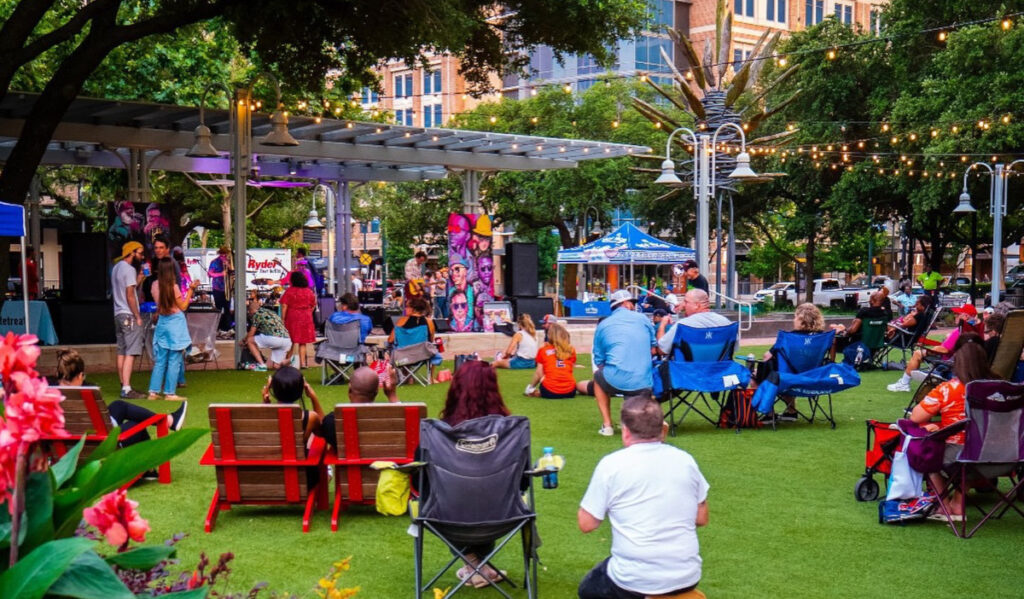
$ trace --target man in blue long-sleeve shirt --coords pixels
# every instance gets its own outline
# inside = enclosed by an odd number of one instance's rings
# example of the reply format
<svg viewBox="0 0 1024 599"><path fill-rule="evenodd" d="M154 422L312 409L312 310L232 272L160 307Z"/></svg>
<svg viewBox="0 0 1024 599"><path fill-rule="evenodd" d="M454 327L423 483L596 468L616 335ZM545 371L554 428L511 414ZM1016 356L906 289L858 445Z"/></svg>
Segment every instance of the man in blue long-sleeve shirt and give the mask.
<svg viewBox="0 0 1024 599"><path fill-rule="evenodd" d="M597 368L594 374L594 393L602 419L601 435L610 436L614 434L610 410L610 397L617 394L630 395L652 386L652 365L651 358L652 348L656 343L654 326L646 316L634 311L635 301L628 290L618 290L611 295L611 315L599 323L595 331L593 343L593 360Z"/></svg>
<svg viewBox="0 0 1024 599"><path fill-rule="evenodd" d="M335 324L339 325L356 320L360 321L360 343L365 343L365 339L370 333L372 329L372 321L369 316L361 313L357 296L351 293L346 293L339 298L339 303L341 310L330 316L330 321Z"/></svg>

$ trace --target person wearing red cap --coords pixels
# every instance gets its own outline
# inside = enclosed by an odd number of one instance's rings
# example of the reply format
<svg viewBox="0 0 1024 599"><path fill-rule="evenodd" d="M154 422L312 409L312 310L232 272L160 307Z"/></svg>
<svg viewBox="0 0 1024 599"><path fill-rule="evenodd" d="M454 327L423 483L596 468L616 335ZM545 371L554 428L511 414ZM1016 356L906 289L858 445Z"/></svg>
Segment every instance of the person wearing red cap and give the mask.
<svg viewBox="0 0 1024 599"><path fill-rule="evenodd" d="M939 345L923 347L915 351L907 363L903 374L898 381L887 386L888 390L894 392L910 392L911 373L918 368L928 355L936 355L946 359L950 359L957 340L963 332L979 332L976 328L980 322L977 311L974 305L968 302L959 307L955 307L951 310L956 316L955 327Z"/></svg>

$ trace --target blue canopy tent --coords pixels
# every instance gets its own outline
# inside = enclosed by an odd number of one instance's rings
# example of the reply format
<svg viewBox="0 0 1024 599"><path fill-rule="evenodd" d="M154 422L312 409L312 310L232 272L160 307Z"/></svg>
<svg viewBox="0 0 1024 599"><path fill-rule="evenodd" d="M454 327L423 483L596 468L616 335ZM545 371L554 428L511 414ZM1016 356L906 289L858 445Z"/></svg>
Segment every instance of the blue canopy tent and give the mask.
<svg viewBox="0 0 1024 599"><path fill-rule="evenodd" d="M577 247L558 250L557 264L584 264L599 265L630 265L630 279L633 280L633 265L681 264L689 260L695 260L696 252L692 249L666 242L644 233L631 223L627 222L606 236L584 245Z"/></svg>
<svg viewBox="0 0 1024 599"><path fill-rule="evenodd" d="M24 206L0 202L0 237L8 236L19 237L21 241L21 266L23 299L25 318L25 332L30 332L28 293L28 288L26 278L26 246L25 241L26 231Z"/></svg>

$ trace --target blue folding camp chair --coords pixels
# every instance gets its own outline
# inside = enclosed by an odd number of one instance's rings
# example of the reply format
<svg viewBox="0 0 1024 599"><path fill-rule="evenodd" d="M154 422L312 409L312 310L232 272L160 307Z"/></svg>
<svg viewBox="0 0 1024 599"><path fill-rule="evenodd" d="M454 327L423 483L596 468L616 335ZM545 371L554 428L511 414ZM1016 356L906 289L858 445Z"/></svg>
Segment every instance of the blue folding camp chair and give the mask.
<svg viewBox="0 0 1024 599"><path fill-rule="evenodd" d="M771 425L775 429L774 405L780 395L808 398L810 414L798 413L809 422L813 422L818 412L835 428L831 394L860 384L860 376L850 364L832 362L829 358L836 331L808 334L780 331L775 342L776 370L758 388L751 401L757 412L772 414ZM827 409L822 404L822 398L827 399Z"/></svg>
<svg viewBox="0 0 1024 599"><path fill-rule="evenodd" d="M750 373L746 367L732 359L738 336L738 322L724 326L709 328L696 328L680 325L676 326L670 356L656 365L653 384L655 396L663 403L668 403L667 419L670 425L670 434L674 435L676 428L692 410L714 426L718 425L718 418L729 394L749 383ZM676 410L685 407L681 416L676 421Z"/></svg>
<svg viewBox="0 0 1024 599"><path fill-rule="evenodd" d="M435 345L429 340L429 330L425 324L411 329L399 327L394 328L395 342L391 354L391 360L396 372L398 386L411 381L424 385L429 385L433 377L433 366L441 363L441 357L437 352ZM425 366L427 370L425 377L421 371Z"/></svg>

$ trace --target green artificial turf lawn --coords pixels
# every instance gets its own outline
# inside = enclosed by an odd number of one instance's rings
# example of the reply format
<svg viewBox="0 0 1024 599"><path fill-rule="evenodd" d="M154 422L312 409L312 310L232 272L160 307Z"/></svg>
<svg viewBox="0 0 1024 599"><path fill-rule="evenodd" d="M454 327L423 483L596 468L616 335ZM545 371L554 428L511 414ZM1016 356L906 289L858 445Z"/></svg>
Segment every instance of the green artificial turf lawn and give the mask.
<svg viewBox="0 0 1024 599"><path fill-rule="evenodd" d="M698 418L688 419L670 442L692 453L709 483L710 524L699 532L704 571L700 587L710 598L789 597L889 597L911 590L918 596L969 593L976 598L1020 597L1020 557L1024 552L1024 520L1013 513L988 524L971 540L959 540L940 522L922 522L900 527L877 524L877 503L857 503L851 491L864 470L865 419L893 420L899 416L910 395L885 391L898 372L864 373L862 385L835 396L836 430L823 423L784 423L779 430L717 430ZM372 508L354 508L343 514L338 533L329 532L329 511L315 513L310 534L301 533L301 508L240 507L221 513L213 534L201 530L214 488L214 471L197 463L208 442L208 436L173 461L173 484L146 482L129 491L152 528L147 540L157 543L180 531L189 534L178 546L183 568L192 568L203 550L215 560L222 551L235 554L228 590L243 591L264 580L271 590L308 597L335 560L352 555L352 568L340 580L346 586L361 586L360 597L411 597L413 584L412 538L406 534L408 518L379 516ZM598 436L599 415L591 397L555 401L522 396L531 371L499 371L499 381L511 412L530 416L535 459L549 445L567 459L558 490L536 489L539 531L542 539L539 590L541 597L573 598L579 579L610 550L609 524L587 536L576 530L576 511L595 464L602 456L621 447L621 439ZM206 405L217 402L257 402L266 373L189 371L186 394L189 398L187 426L208 428ZM427 402L430 416L439 414L447 384L399 389L402 400ZM325 410L346 400L346 387L319 387L319 371L308 370ZM521 555L514 540L511 553L498 562L514 581L522 581ZM448 553L438 540L427 538L427 567L440 568ZM113 375L95 376L111 399L117 383ZM465 589L463 596L499 596L491 589ZM167 412L172 404L142 401L142 405ZM453 571L441 580L445 587L455 583ZM147 375L135 374L137 388Z"/></svg>

